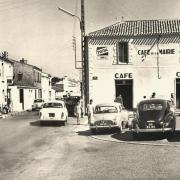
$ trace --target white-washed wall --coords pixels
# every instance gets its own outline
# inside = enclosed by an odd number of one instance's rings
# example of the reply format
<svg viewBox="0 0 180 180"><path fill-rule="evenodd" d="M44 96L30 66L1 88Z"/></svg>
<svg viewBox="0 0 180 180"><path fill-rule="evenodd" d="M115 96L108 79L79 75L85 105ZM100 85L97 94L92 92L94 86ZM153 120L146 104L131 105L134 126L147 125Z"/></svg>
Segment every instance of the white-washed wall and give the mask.
<svg viewBox="0 0 180 180"><path fill-rule="evenodd" d="M132 77L130 77L133 81L133 108L142 99L145 94L149 98L153 92L156 92L158 97L170 97L171 93L176 93L175 86L175 79L180 77L180 59L180 47L179 43L175 42L174 43L170 42L169 43L148 45L132 44L132 39L129 43L129 54L130 64L115 64L117 60L116 44L108 45L95 45L89 44L88 50L89 70L89 95L96 103L102 102L113 101L115 97L115 79L117 80L128 79L128 76L124 77L119 76L115 76L116 73L121 74L127 73L128 75L130 72ZM97 55L97 47L106 47L108 51L108 55L101 58ZM145 55L143 54L144 50L148 50L150 49L149 53ZM157 54L158 50L161 50L162 54ZM159 60L159 68L157 63Z"/></svg>

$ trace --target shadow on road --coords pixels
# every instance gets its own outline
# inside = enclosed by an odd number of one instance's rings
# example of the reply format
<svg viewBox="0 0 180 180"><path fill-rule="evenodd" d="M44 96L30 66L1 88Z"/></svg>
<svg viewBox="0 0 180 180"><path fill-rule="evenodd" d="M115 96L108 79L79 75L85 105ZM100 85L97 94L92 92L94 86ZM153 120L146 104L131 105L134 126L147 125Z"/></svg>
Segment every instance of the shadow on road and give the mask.
<svg viewBox="0 0 180 180"><path fill-rule="evenodd" d="M43 126L53 127L60 126L64 126L64 122L54 121L43 121L43 122L39 120L37 121L30 122L30 125L33 126L42 126L45 127Z"/></svg>
<svg viewBox="0 0 180 180"><path fill-rule="evenodd" d="M174 133L176 134L172 137L168 137L161 133L144 133L144 134L142 133L138 139L140 141L156 141L160 140L167 139L167 141L172 142L180 142L180 130L178 130ZM127 131L127 132L121 134L119 133L113 134L111 137L118 140L123 141L137 141L137 138L136 140L134 139L131 131Z"/></svg>
<svg viewBox="0 0 180 180"><path fill-rule="evenodd" d="M76 132L79 133L77 134L83 136L98 135L107 135L117 133L117 130L99 130L94 133L92 133L89 129L84 131L80 131Z"/></svg>
<svg viewBox="0 0 180 180"><path fill-rule="evenodd" d="M154 133L146 134L148 133L144 134L146 133L143 134L143 133L139 136L138 140L141 141L156 141L166 139L166 137L161 133ZM128 132L122 133L121 134L119 133L113 134L111 137L118 140L123 141L138 141L134 139L131 131L126 131Z"/></svg>
<svg viewBox="0 0 180 180"><path fill-rule="evenodd" d="M168 138L166 139L170 142L180 142L180 130L176 130L175 135L173 138Z"/></svg>

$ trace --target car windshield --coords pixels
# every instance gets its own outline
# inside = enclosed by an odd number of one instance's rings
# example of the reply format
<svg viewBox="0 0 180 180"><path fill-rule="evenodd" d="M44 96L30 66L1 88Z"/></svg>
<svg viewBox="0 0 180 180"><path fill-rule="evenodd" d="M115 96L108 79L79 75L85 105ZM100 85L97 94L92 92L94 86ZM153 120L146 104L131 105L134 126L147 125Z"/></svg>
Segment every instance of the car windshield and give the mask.
<svg viewBox="0 0 180 180"><path fill-rule="evenodd" d="M163 109L163 105L160 103L143 103L145 104L141 104L140 107L140 111L150 111L155 110L159 111Z"/></svg>
<svg viewBox="0 0 180 180"><path fill-rule="evenodd" d="M43 108L62 108L64 106L60 103L53 102L51 103L45 103L43 106Z"/></svg>
<svg viewBox="0 0 180 180"><path fill-rule="evenodd" d="M95 111L95 113L117 113L118 112L117 107L113 106L96 106Z"/></svg>
<svg viewBox="0 0 180 180"><path fill-rule="evenodd" d="M43 100L41 99L35 99L34 102L35 103L43 102Z"/></svg>

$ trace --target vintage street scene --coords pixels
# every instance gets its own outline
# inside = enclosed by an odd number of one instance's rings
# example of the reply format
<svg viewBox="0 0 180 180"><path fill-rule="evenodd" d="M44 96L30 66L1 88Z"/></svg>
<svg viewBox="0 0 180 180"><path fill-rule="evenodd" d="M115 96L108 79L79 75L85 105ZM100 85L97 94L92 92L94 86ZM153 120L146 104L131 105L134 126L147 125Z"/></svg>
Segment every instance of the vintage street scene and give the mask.
<svg viewBox="0 0 180 180"><path fill-rule="evenodd" d="M0 0L0 20L1 24L0 33L0 149L0 180L125 180L140 180L171 179L176 180L180 179L180 45L180 2L176 0L133 0L97 0L15 0Z"/></svg>

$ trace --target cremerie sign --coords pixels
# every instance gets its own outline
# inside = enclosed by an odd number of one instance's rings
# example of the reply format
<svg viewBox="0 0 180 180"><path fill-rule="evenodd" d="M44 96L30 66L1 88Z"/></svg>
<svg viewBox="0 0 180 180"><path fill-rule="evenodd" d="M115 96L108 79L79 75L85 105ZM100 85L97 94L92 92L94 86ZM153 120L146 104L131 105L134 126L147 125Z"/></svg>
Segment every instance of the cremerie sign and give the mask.
<svg viewBox="0 0 180 180"><path fill-rule="evenodd" d="M103 59L108 57L109 53L107 47L103 47L105 46L101 47L97 47L96 49L96 53L98 57L98 58Z"/></svg>
<svg viewBox="0 0 180 180"><path fill-rule="evenodd" d="M115 73L114 77L116 78L114 79L132 79L132 73Z"/></svg>
<svg viewBox="0 0 180 180"><path fill-rule="evenodd" d="M159 49L159 54L158 51L154 51L149 49L147 50L148 49L144 50L139 50L137 51L138 55L158 55L156 54L165 55L174 55L175 53L175 49Z"/></svg>

